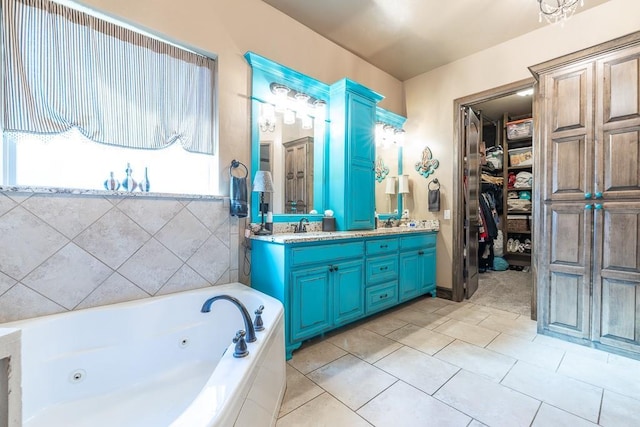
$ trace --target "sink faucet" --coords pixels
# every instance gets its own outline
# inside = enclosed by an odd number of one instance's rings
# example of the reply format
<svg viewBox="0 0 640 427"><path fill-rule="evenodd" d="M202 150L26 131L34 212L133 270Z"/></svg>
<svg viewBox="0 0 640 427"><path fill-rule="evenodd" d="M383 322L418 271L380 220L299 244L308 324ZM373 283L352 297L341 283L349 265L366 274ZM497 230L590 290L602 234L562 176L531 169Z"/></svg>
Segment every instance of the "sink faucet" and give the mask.
<svg viewBox="0 0 640 427"><path fill-rule="evenodd" d="M246 342L252 342L256 341L255 329L253 324L249 313L244 305L237 298L227 295L219 295L213 297L206 300L201 309L202 313L210 312L211 306L215 301L220 300L226 300L232 302L241 312L245 325L247 335Z"/></svg>
<svg viewBox="0 0 640 427"><path fill-rule="evenodd" d="M386 228L392 228L393 226L393 220L397 219L396 218L392 216L393 217L390 217L385 221L384 226Z"/></svg>
<svg viewBox="0 0 640 427"><path fill-rule="evenodd" d="M307 232L306 226L304 223L308 224L309 222L310 221L306 218L301 218L299 223L298 225L294 225L294 233L303 233Z"/></svg>

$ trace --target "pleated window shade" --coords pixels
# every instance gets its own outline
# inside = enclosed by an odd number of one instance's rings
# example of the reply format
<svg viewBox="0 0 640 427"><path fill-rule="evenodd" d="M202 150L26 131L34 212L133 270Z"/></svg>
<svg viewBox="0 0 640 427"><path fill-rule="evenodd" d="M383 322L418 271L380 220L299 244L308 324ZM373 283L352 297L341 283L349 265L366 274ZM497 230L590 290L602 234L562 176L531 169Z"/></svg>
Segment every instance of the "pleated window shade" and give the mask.
<svg viewBox="0 0 640 427"><path fill-rule="evenodd" d="M216 60L178 47L60 4L44 0L2 0L4 100L3 132L24 132L42 135L60 134L75 128L83 135L94 142L131 148L162 149L178 141L189 152L216 154L215 113Z"/></svg>

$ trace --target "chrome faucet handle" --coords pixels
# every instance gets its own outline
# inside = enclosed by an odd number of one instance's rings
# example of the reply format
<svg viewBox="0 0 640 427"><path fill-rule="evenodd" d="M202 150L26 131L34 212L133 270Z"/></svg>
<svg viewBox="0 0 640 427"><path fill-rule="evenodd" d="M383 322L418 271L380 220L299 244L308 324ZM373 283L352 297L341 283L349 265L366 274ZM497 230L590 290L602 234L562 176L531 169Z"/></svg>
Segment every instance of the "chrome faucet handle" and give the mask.
<svg viewBox="0 0 640 427"><path fill-rule="evenodd" d="M233 356L239 358L246 357L249 353L245 339L246 332L243 330L238 330L235 336L232 341L236 344L235 349Z"/></svg>
<svg viewBox="0 0 640 427"><path fill-rule="evenodd" d="M265 329L263 323L263 321L261 315L264 309L264 305L260 305L258 309L254 312L256 316L254 322L254 327L256 331L261 331Z"/></svg>

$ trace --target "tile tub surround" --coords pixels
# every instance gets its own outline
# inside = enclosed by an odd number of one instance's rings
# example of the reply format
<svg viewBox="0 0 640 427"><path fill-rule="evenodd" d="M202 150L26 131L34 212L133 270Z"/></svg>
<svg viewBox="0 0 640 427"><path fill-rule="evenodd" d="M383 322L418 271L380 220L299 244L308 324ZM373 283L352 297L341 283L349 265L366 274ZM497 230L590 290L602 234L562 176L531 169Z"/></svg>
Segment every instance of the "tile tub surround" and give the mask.
<svg viewBox="0 0 640 427"><path fill-rule="evenodd" d="M415 300L307 342L288 360L287 375L288 385L276 427L313 425L412 426L596 426L638 426L637 414L640 410L640 361L626 358L533 333L535 322L522 315L466 302L462 303L427 297ZM420 313L431 321L416 322ZM478 333L487 339L477 340Z"/></svg>
<svg viewBox="0 0 640 427"><path fill-rule="evenodd" d="M102 305L227 283L239 280L239 231L244 221L229 215L229 199L221 197L201 197L99 192L81 194L3 189L0 193L0 300L0 323Z"/></svg>

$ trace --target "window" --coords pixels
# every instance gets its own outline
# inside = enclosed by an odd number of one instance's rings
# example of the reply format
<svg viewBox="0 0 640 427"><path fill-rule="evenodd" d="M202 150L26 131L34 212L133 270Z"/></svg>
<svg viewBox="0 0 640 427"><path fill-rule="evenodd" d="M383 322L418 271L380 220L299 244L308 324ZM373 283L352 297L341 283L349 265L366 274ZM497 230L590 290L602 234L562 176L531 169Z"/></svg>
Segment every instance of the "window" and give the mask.
<svg viewBox="0 0 640 427"><path fill-rule="evenodd" d="M217 134L215 115L216 60L63 5L45 0L2 0L3 93L2 148L2 182L6 185L102 189L113 171L115 180L124 181L129 163L134 181L144 180L146 168L151 191L186 194L214 194L218 189Z"/></svg>

